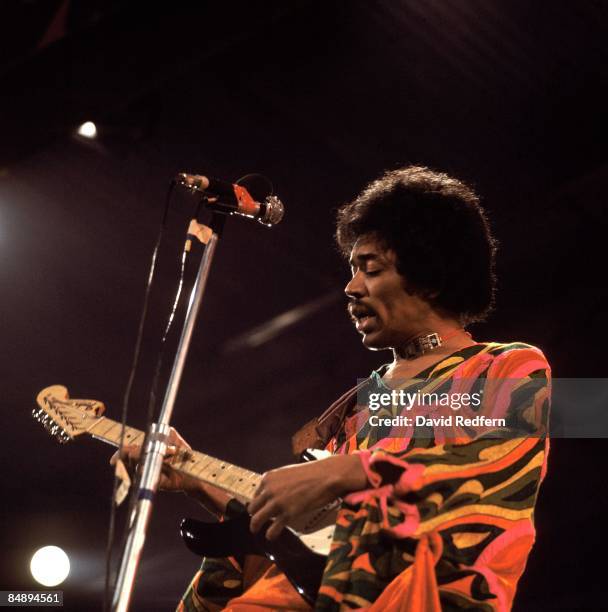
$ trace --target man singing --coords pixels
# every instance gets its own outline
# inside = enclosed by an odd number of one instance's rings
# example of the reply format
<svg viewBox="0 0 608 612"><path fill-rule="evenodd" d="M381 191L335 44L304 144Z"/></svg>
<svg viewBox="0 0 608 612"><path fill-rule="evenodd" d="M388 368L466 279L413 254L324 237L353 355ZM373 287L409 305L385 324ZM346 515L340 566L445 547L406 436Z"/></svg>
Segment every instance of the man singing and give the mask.
<svg viewBox="0 0 608 612"><path fill-rule="evenodd" d="M350 264L352 276L345 289L350 315L366 349L392 351L392 360L332 405L324 414L293 437L298 451L311 442L333 454L327 459L279 468L266 473L249 508L254 533L271 521L265 537L274 539L295 517L338 498L342 499L331 549L314 609L326 611L355 609L421 612L447 610L511 610L517 584L534 541L533 510L546 467L550 368L540 349L523 343L476 342L464 327L485 318L492 305L495 284L494 267L495 243L476 194L461 181L423 167L408 167L386 173L338 211L336 242ZM177 608L181 610L311 610L309 606L274 565L254 557L242 559L206 559ZM370 425L370 407L360 400L362 390L391 391L397 389L433 390L457 385L480 388L484 397L479 414L504 417L507 426L503 432L464 430L452 436L431 427L395 429ZM181 489L222 513L228 497L211 487L167 471L164 488ZM393 403L375 413L394 418L406 409Z"/></svg>

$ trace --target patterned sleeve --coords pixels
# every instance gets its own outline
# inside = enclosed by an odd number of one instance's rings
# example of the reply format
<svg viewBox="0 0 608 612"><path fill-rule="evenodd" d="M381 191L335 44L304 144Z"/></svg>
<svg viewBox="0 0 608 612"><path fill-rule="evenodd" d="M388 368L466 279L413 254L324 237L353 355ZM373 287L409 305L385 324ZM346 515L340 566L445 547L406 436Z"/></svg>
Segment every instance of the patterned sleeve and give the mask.
<svg viewBox="0 0 608 612"><path fill-rule="evenodd" d="M333 543L317 605L318 611L366 607L373 611L387 609L418 611L462 610L505 611L511 608L516 586L534 541L533 511L539 486L545 474L548 440L546 433L550 385L550 369L542 353L527 344L504 345L485 360L485 367L478 371L493 401L507 418L508 425L518 432L530 432L514 437L484 435L437 444L428 439L420 446L404 440L402 449L396 440L359 451L371 488L347 496L339 515Z"/></svg>

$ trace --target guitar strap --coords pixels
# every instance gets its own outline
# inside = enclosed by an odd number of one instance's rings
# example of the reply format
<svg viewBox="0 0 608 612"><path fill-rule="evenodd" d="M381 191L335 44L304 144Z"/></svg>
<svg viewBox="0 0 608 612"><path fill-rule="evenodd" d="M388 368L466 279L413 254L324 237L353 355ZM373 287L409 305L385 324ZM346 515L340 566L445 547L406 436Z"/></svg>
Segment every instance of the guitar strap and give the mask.
<svg viewBox="0 0 608 612"><path fill-rule="evenodd" d="M346 392L334 402L330 406L321 416L313 419L307 423L292 436L292 450L295 456L299 459L304 451L308 448L324 449L329 441L340 431L345 419L357 403L357 395L362 388L369 384L370 380L366 379Z"/></svg>

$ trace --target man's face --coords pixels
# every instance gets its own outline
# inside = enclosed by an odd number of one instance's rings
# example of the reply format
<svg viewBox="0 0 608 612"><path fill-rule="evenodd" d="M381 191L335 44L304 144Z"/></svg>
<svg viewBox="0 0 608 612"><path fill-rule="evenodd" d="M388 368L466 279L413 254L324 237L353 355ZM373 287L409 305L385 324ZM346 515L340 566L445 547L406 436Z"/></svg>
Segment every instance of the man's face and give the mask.
<svg viewBox="0 0 608 612"><path fill-rule="evenodd" d="M345 288L345 292L349 298L348 309L358 332L363 335L363 343L366 347L374 350L404 346L416 336L426 330L426 321L431 311L429 303L417 296L407 293L404 286L404 279L395 268L396 256L393 251L384 249L377 241L371 238L360 238L352 249L350 259L352 278Z"/></svg>

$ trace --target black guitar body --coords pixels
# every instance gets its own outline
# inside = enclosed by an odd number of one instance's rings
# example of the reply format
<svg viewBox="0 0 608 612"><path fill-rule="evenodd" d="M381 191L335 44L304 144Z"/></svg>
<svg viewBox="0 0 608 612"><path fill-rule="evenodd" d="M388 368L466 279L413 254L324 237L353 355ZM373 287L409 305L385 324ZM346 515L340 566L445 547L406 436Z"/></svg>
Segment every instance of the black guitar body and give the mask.
<svg viewBox="0 0 608 612"><path fill-rule="evenodd" d="M234 517L221 522L209 523L187 518L182 520L180 527L180 533L187 547L198 556L221 557L249 554L255 554L268 557L284 573L300 594L309 604L314 605L321 581L327 557L314 552L307 548L293 532L285 528L276 540L268 541L264 535L265 529L253 535L249 529L250 517L244 507L233 500L229 514Z"/></svg>

